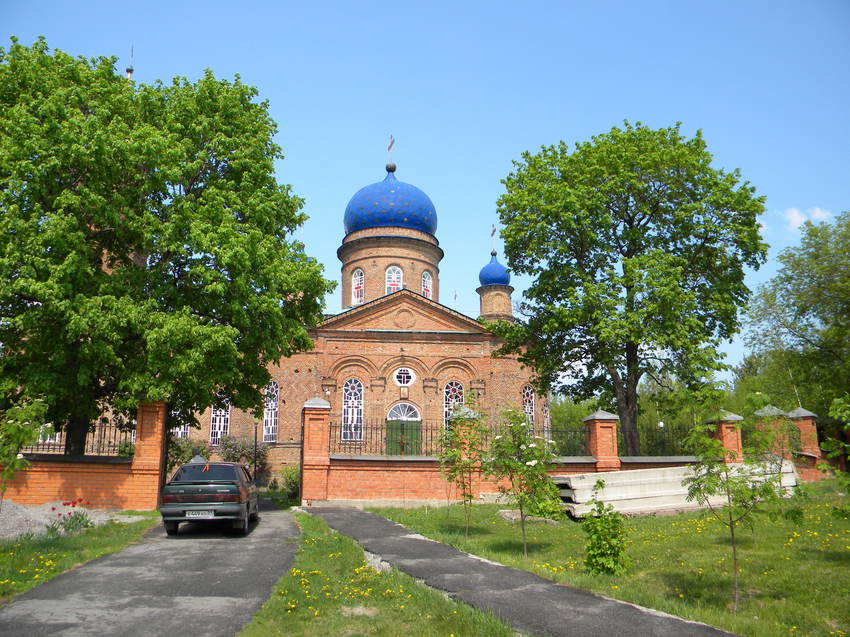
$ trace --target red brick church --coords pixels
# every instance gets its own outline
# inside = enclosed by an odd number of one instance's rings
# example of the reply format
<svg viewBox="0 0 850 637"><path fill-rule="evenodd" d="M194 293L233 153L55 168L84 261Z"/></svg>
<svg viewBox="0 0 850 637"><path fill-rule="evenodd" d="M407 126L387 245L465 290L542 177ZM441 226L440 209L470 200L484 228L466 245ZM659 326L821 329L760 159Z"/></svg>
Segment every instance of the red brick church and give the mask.
<svg viewBox="0 0 850 637"><path fill-rule="evenodd" d="M444 254L436 237L437 213L429 197L421 190L396 178L394 164L387 164L387 177L356 192L344 213L344 236L337 252L341 265L342 313L328 317L311 332L315 349L279 361L272 367L262 420L230 407L213 408L198 416L202 429L181 432L216 445L223 435L254 437L272 446L269 456L272 469L299 462L302 439L301 409L308 399L323 398L331 404L329 448L342 453L372 455L429 455L433 440L456 405L475 396L478 410L492 417L508 406L520 407L541 428L548 427L548 402L530 388L530 373L513 357L492 357L501 342L479 322L440 303L439 264ZM513 320L509 272L493 254L479 274L480 318L487 320ZM393 434L387 423L408 428L407 443Z"/></svg>

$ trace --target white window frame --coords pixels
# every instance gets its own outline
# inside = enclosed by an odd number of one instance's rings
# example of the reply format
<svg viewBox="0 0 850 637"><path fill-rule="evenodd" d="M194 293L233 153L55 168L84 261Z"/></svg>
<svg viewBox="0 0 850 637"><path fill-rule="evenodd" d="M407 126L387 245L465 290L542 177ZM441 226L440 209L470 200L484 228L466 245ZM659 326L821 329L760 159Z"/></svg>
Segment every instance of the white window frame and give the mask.
<svg viewBox="0 0 850 637"><path fill-rule="evenodd" d="M342 424L340 434L341 440L346 441L359 441L363 439L363 400L364 392L363 383L355 378L350 378L343 383L342 400Z"/></svg>
<svg viewBox="0 0 850 637"><path fill-rule="evenodd" d="M402 387L408 387L412 385L416 379L416 374L410 367L399 367L394 372L392 378L396 385ZM402 375L402 379L398 377Z"/></svg>
<svg viewBox="0 0 850 637"><path fill-rule="evenodd" d="M390 294L398 291L403 288L403 271L399 266L393 265L387 268L385 272L385 284L386 294Z"/></svg>
<svg viewBox="0 0 850 637"><path fill-rule="evenodd" d="M278 434L279 410L279 386L276 381L272 380L266 386L264 390L263 442L267 443L276 443Z"/></svg>
<svg viewBox="0 0 850 637"><path fill-rule="evenodd" d="M210 422L210 443L214 448L220 444L221 438L229 434L230 412L230 404L227 400L223 405L213 406L211 411Z"/></svg>
<svg viewBox="0 0 850 637"><path fill-rule="evenodd" d="M443 393L444 397L444 424L448 427L455 409L458 405L463 405L464 401L464 385L458 381L453 380L446 383Z"/></svg>
<svg viewBox="0 0 850 637"><path fill-rule="evenodd" d="M356 306L365 303L365 276L364 272L361 268L357 268L352 272L351 279L351 302L352 306Z"/></svg>
<svg viewBox="0 0 850 637"><path fill-rule="evenodd" d="M529 385L524 385L521 393L522 399L523 410L525 414L526 422L530 423L534 423L535 407L535 398L534 389Z"/></svg>
<svg viewBox="0 0 850 637"><path fill-rule="evenodd" d="M390 408L387 414L387 421L404 421L406 422L421 421L421 414L418 408L410 402L400 402Z"/></svg>
<svg viewBox="0 0 850 637"><path fill-rule="evenodd" d="M422 274L421 281L421 292L424 297L429 299L433 299L433 278L431 274L428 270L424 270Z"/></svg>

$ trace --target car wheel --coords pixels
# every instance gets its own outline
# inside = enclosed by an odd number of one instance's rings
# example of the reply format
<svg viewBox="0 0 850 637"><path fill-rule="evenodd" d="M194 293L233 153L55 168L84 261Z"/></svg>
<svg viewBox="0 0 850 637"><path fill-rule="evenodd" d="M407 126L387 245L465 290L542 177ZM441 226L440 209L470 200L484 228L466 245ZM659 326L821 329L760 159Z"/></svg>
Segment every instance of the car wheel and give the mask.
<svg viewBox="0 0 850 637"><path fill-rule="evenodd" d="M249 526L249 514L248 512L249 506L246 506L245 512L240 520L234 522L234 528L239 534L244 535L248 534Z"/></svg>
<svg viewBox="0 0 850 637"><path fill-rule="evenodd" d="M167 535L172 536L178 535L179 522L164 522L165 532L166 530Z"/></svg>

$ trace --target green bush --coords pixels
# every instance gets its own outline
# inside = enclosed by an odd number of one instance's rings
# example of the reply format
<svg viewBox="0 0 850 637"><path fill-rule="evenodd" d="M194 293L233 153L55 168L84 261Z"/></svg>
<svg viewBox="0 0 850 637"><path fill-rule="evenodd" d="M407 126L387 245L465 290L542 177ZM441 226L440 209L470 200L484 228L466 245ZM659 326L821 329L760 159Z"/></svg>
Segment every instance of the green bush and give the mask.
<svg viewBox="0 0 850 637"><path fill-rule="evenodd" d="M598 499L598 491L604 488L604 480L598 480L595 485L591 501L593 505L593 513L583 520L582 527L587 537L585 545L586 552L585 565L591 573L615 575L622 573L629 566L629 559L626 553L626 533L623 516L614 510L613 506L605 504Z"/></svg>
<svg viewBox="0 0 850 637"><path fill-rule="evenodd" d="M274 502L280 506L291 506L299 504L300 484L300 467L295 465L291 465L283 468L278 476L273 477L270 481L268 487L268 495Z"/></svg>
<svg viewBox="0 0 850 637"><path fill-rule="evenodd" d="M198 455L208 459L210 456L210 449L209 445L206 441L187 438L177 438L169 433L167 437L168 441L167 448L167 469L170 471L190 461L194 456Z"/></svg>
<svg viewBox="0 0 850 637"><path fill-rule="evenodd" d="M124 440L119 443L117 451L117 456L128 457L133 457L135 452L135 447L134 443L130 440Z"/></svg>
<svg viewBox="0 0 850 637"><path fill-rule="evenodd" d="M255 443L253 438L232 436L223 436L216 450L224 462L239 462L246 461L249 466L253 464L255 451ZM256 444L256 473L261 474L267 472L267 462L269 450L269 445L259 441Z"/></svg>

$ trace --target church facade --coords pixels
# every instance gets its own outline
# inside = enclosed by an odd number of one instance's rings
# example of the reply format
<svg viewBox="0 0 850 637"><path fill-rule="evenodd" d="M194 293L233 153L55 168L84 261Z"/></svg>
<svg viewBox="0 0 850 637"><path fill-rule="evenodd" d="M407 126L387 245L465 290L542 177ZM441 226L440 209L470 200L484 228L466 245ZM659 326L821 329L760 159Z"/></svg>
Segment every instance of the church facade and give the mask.
<svg viewBox="0 0 850 637"><path fill-rule="evenodd" d="M386 179L360 189L350 200L344 215L344 237L337 253L341 263L342 310L311 330L314 349L281 360L269 369L272 379L265 391L265 406L262 419L227 406L213 408L199 415L201 429L181 432L189 437L204 439L214 447L224 434L252 438L270 444L269 463L272 471L299 462L302 443L301 407L311 398L323 398L331 404L329 450L342 454L375 455L430 455L433 442L457 405L474 401L477 409L493 420L505 407L519 407L540 430L548 427L548 402L530 386L531 373L513 357L493 357L501 342L478 321L440 304L439 264L444 254L436 237L437 215L433 203L423 191L396 178L394 164L388 164ZM513 320L510 275L493 254L479 274L480 318L487 320ZM415 439L406 447L388 433L388 422L416 431Z"/></svg>

